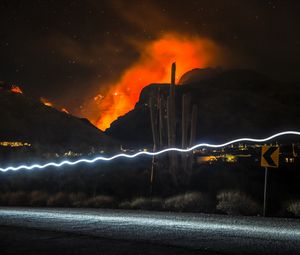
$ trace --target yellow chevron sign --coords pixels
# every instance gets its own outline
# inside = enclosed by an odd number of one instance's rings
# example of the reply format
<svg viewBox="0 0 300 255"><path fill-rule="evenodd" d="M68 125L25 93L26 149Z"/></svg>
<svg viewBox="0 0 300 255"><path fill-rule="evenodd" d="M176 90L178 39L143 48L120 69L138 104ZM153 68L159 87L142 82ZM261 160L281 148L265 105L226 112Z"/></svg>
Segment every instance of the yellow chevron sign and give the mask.
<svg viewBox="0 0 300 255"><path fill-rule="evenodd" d="M279 147L275 146L262 146L261 161L261 166L263 167L267 167L278 168L279 166Z"/></svg>

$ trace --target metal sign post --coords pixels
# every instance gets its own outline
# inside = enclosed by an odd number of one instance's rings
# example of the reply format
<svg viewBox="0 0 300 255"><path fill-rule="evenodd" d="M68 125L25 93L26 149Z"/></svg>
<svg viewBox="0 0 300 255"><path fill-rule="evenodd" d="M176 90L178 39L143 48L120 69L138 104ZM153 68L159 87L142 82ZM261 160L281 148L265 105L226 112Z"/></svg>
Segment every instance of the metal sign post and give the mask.
<svg viewBox="0 0 300 255"><path fill-rule="evenodd" d="M264 188L264 194L263 209L263 214L264 218L266 214L266 208L267 192L267 183L268 173L268 169L269 168L265 167L265 173Z"/></svg>
<svg viewBox="0 0 300 255"><path fill-rule="evenodd" d="M266 210L267 196L267 192L268 172L268 168L270 167L274 168L278 168L279 164L279 147L271 146L262 146L261 161L261 166L264 167L265 167L265 173L264 188L264 192L263 211L263 216L266 216Z"/></svg>

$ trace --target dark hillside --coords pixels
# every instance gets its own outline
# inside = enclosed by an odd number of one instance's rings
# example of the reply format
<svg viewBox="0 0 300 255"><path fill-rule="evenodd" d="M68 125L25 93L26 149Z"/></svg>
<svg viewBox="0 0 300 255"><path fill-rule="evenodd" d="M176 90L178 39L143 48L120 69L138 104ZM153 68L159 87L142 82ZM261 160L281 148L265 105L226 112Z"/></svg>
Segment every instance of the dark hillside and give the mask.
<svg viewBox="0 0 300 255"><path fill-rule="evenodd" d="M23 94L18 94L3 90L0 93L0 141L17 141L30 143L36 150L37 148L42 152L53 152L68 151L83 152L88 151L92 147L98 150L110 150L117 149L118 145L115 141L99 130L86 120L83 120L50 107L46 106L37 100L30 98Z"/></svg>
<svg viewBox="0 0 300 255"><path fill-rule="evenodd" d="M176 86L177 122L178 130L180 129L181 114L181 98L184 93L190 93L192 98L193 103L198 105L198 121L197 140L201 141L205 140L211 142L223 141L242 136L266 136L278 131L292 129L299 129L300 125L300 116L299 112L300 102L300 83L277 82L273 81L262 75L253 71L247 70L232 70L223 72L214 77L196 82L192 82L195 77L190 82L183 85ZM132 111L116 120L106 132L109 135L120 140L127 145L132 145L132 141L143 146L151 145L152 141L149 109L148 107L149 97L155 90L159 89L161 93L167 96L169 87L164 84L151 84L143 89L139 101Z"/></svg>

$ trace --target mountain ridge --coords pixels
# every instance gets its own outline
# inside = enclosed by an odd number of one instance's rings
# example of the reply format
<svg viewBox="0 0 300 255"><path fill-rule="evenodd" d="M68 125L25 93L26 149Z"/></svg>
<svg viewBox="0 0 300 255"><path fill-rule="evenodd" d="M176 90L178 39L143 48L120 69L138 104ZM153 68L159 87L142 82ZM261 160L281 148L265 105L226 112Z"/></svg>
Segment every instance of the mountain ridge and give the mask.
<svg viewBox="0 0 300 255"><path fill-rule="evenodd" d="M22 141L30 143L34 147L43 152L57 152L62 151L89 152L92 147L98 150L112 150L118 148L118 143L91 124L89 121L78 118L45 105L39 101L23 94L18 94L8 91L0 90L0 119L2 119L0 126L1 141Z"/></svg>
<svg viewBox="0 0 300 255"><path fill-rule="evenodd" d="M300 106L300 83L296 82L280 82L274 81L263 75L252 70L242 69L222 71L218 75L199 81L191 82L176 86L176 92L177 130L180 130L181 112L181 96L186 93L191 93L192 104L197 104L199 109L198 118L197 141L222 142L232 138L236 138L240 136L265 136L282 130L291 129L297 129L300 125L300 116L298 110ZM151 146L152 140L150 117L148 104L150 95L159 88L161 94L168 95L169 87L164 84L150 84L142 90L139 100L136 104L134 109L125 115L118 118L105 133L121 141L123 144L131 147L136 143L142 146ZM177 137L179 142L180 131Z"/></svg>

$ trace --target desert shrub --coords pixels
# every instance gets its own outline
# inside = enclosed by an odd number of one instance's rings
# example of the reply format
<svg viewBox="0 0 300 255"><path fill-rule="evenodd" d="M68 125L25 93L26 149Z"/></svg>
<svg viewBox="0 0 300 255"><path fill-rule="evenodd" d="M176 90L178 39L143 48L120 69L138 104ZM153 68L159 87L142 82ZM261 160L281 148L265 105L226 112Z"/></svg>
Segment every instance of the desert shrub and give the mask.
<svg viewBox="0 0 300 255"><path fill-rule="evenodd" d="M7 205L12 206L28 206L29 204L29 195L27 193L23 192L13 192L6 194L8 195L7 200L8 198Z"/></svg>
<svg viewBox="0 0 300 255"><path fill-rule="evenodd" d="M9 202L9 193L0 193L0 205L3 206L7 206Z"/></svg>
<svg viewBox="0 0 300 255"><path fill-rule="evenodd" d="M190 192L188 193L182 194L167 198L164 203L163 207L167 210L173 211L192 212L209 212L213 210L213 203L211 199L210 199L208 195L198 192Z"/></svg>
<svg viewBox="0 0 300 255"><path fill-rule="evenodd" d="M88 207L97 208L114 208L116 205L115 199L113 197L109 196L102 195L98 195L98 196L93 197L84 202L84 206Z"/></svg>
<svg viewBox="0 0 300 255"><path fill-rule="evenodd" d="M129 201L122 201L118 206L118 208L123 209L131 209L131 202Z"/></svg>
<svg viewBox="0 0 300 255"><path fill-rule="evenodd" d="M69 194L61 192L59 192L49 197L47 201L47 206L54 207L66 207L71 206L71 202Z"/></svg>
<svg viewBox="0 0 300 255"><path fill-rule="evenodd" d="M251 198L245 194L239 191L223 191L225 192L220 192L217 196L217 209L229 215L256 215L259 213L260 209L258 203Z"/></svg>
<svg viewBox="0 0 300 255"><path fill-rule="evenodd" d="M152 205L151 199L143 197L137 197L139 198L135 198L131 201L130 205L131 209L137 209L146 210L151 208L151 203Z"/></svg>
<svg viewBox="0 0 300 255"><path fill-rule="evenodd" d="M152 206L151 210L162 210L163 204L163 203L162 199L158 198L153 198L151 201L151 208Z"/></svg>
<svg viewBox="0 0 300 255"><path fill-rule="evenodd" d="M5 206L26 206L30 204L29 199L30 201L28 194L24 192L7 192L5 193L1 193L0 196L0 205Z"/></svg>
<svg viewBox="0 0 300 255"><path fill-rule="evenodd" d="M153 198L140 197L133 199L129 204L129 208L131 209L148 210L161 210L162 208L162 200L158 198Z"/></svg>
<svg viewBox="0 0 300 255"><path fill-rule="evenodd" d="M300 217L300 200L296 201L292 201L288 203L287 207L287 211L293 214L294 216L299 217Z"/></svg>
<svg viewBox="0 0 300 255"><path fill-rule="evenodd" d="M29 196L30 196L30 205L33 206L45 206L47 205L48 195L46 192L37 191L33 191Z"/></svg>
<svg viewBox="0 0 300 255"><path fill-rule="evenodd" d="M75 207L83 207L85 204L87 200L87 196L83 193L71 193L70 195L69 193L70 202L70 206Z"/></svg>

